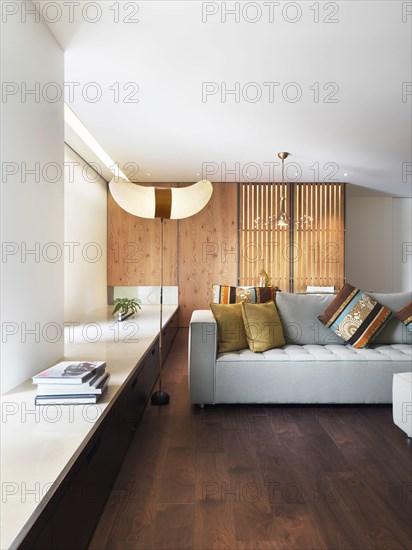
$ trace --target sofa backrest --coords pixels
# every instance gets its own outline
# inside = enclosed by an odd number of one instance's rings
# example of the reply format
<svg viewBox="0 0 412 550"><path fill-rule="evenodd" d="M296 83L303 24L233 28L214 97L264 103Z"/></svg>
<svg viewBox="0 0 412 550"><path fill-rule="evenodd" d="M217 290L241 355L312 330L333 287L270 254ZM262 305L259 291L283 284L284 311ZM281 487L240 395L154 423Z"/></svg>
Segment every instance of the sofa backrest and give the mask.
<svg viewBox="0 0 412 550"><path fill-rule="evenodd" d="M299 345L310 344L344 344L342 340L318 320L318 315L322 314L326 308L334 299L336 295L322 294L297 294L282 292L278 292L275 299L284 331L286 343ZM371 343L389 344L402 343L412 343L412 333L408 332L402 322L392 315L389 320ZM367 292L371 297L395 313L401 309L411 301L411 292L393 293L373 293Z"/></svg>
<svg viewBox="0 0 412 550"><path fill-rule="evenodd" d="M336 295L322 294L297 294L282 292L277 292L275 300L284 332L286 343L299 345L310 344L343 344L342 339L326 328L318 319L318 315L321 315L327 307L334 299Z"/></svg>

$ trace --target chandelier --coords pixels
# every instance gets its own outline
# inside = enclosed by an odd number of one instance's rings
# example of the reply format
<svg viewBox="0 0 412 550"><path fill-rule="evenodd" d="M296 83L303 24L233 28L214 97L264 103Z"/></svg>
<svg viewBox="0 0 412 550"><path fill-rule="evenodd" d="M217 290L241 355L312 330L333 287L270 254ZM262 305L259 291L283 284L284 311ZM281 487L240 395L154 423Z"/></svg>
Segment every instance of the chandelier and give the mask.
<svg viewBox="0 0 412 550"><path fill-rule="evenodd" d="M266 220L259 217L255 219L255 229L276 229L289 228L293 226L299 229L311 229L313 219L311 216L305 215L301 216L298 220L292 221L290 216L287 214L285 205L286 201L286 197L281 195L280 202L280 209L279 214L275 216L271 216ZM278 155L282 162L282 190L284 187L284 161L289 156L289 152L279 152Z"/></svg>

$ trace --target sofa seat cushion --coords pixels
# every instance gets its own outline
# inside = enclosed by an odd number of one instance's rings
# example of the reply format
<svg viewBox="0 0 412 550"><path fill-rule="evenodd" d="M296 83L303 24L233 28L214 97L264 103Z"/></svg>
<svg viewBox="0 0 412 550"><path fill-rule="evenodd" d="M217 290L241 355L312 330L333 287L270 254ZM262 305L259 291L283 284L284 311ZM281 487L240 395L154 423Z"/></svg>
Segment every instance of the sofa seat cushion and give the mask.
<svg viewBox="0 0 412 550"><path fill-rule="evenodd" d="M412 347L407 344L393 344L391 345L379 344L372 345L367 348L356 349L349 345L341 345L337 344L325 345L310 344L301 346L291 344L287 344L280 348L271 349L261 353L253 353L250 349L245 349L238 351L219 354L217 358L217 363L222 366L226 363L246 362L257 366L263 363L272 363L287 362L291 364L292 369L292 362L317 362L321 361L330 362L342 361L371 362L386 362L399 361L411 364L412 356Z"/></svg>
<svg viewBox="0 0 412 550"><path fill-rule="evenodd" d="M392 379L394 373L411 371L411 346L406 344L393 345L377 345L362 349L355 349L346 345L306 345L302 346L288 345L257 354L247 350L219 355L215 365L213 402L222 403L392 403Z"/></svg>

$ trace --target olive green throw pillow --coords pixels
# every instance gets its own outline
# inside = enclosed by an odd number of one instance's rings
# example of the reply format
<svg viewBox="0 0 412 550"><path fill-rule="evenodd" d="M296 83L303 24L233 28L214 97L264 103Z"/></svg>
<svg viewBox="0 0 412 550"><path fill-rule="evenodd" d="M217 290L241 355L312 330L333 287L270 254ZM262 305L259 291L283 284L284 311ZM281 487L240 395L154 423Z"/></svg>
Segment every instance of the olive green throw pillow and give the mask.
<svg viewBox="0 0 412 550"><path fill-rule="evenodd" d="M273 300L263 304L242 303L244 324L249 348L254 352L262 352L267 350L285 345L285 340L282 327L276 306Z"/></svg>
<svg viewBox="0 0 412 550"><path fill-rule="evenodd" d="M210 308L216 320L218 329L218 352L220 353L239 350L247 348L248 346L242 314L242 304L218 304L210 303Z"/></svg>

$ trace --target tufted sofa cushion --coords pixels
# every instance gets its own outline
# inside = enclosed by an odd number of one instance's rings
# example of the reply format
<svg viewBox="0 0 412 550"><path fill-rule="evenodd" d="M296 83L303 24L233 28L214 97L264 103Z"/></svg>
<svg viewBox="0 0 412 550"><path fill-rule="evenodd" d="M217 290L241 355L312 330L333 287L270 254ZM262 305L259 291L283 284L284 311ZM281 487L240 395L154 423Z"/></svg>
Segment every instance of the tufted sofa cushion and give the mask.
<svg viewBox="0 0 412 550"><path fill-rule="evenodd" d="M367 362L398 361L410 363L412 359L412 353L411 346L406 344L381 345L377 344L366 348L356 349L349 345L342 344L338 345L318 345L314 344L302 345L295 345L291 344L278 348L272 349L262 353L257 354L248 349L222 354L218 356L217 361L222 364L226 362L241 362L254 363L258 364L262 362L274 363L283 362L295 362L344 361L363 361Z"/></svg>
<svg viewBox="0 0 412 550"><path fill-rule="evenodd" d="M394 373L410 372L412 363L412 348L409 343L371 344L369 348L357 349L343 343L328 343L330 338L338 339L333 333L322 332L323 325L317 328L313 318L314 312L310 313L309 302L322 312L334 297L325 295L287 295L282 293L278 308L285 323L292 323L285 329L293 329L296 342L309 339L309 343L295 344L289 331L289 344L257 354L247 349L217 355L217 326L211 311L195 311L192 316L189 335L189 389L191 402L196 404L223 403L346 403L392 403L392 382ZM315 337L325 341L324 345L314 343ZM292 307L297 317L289 317ZM301 308L295 299L303 300ZM391 304L381 299L382 303Z"/></svg>

